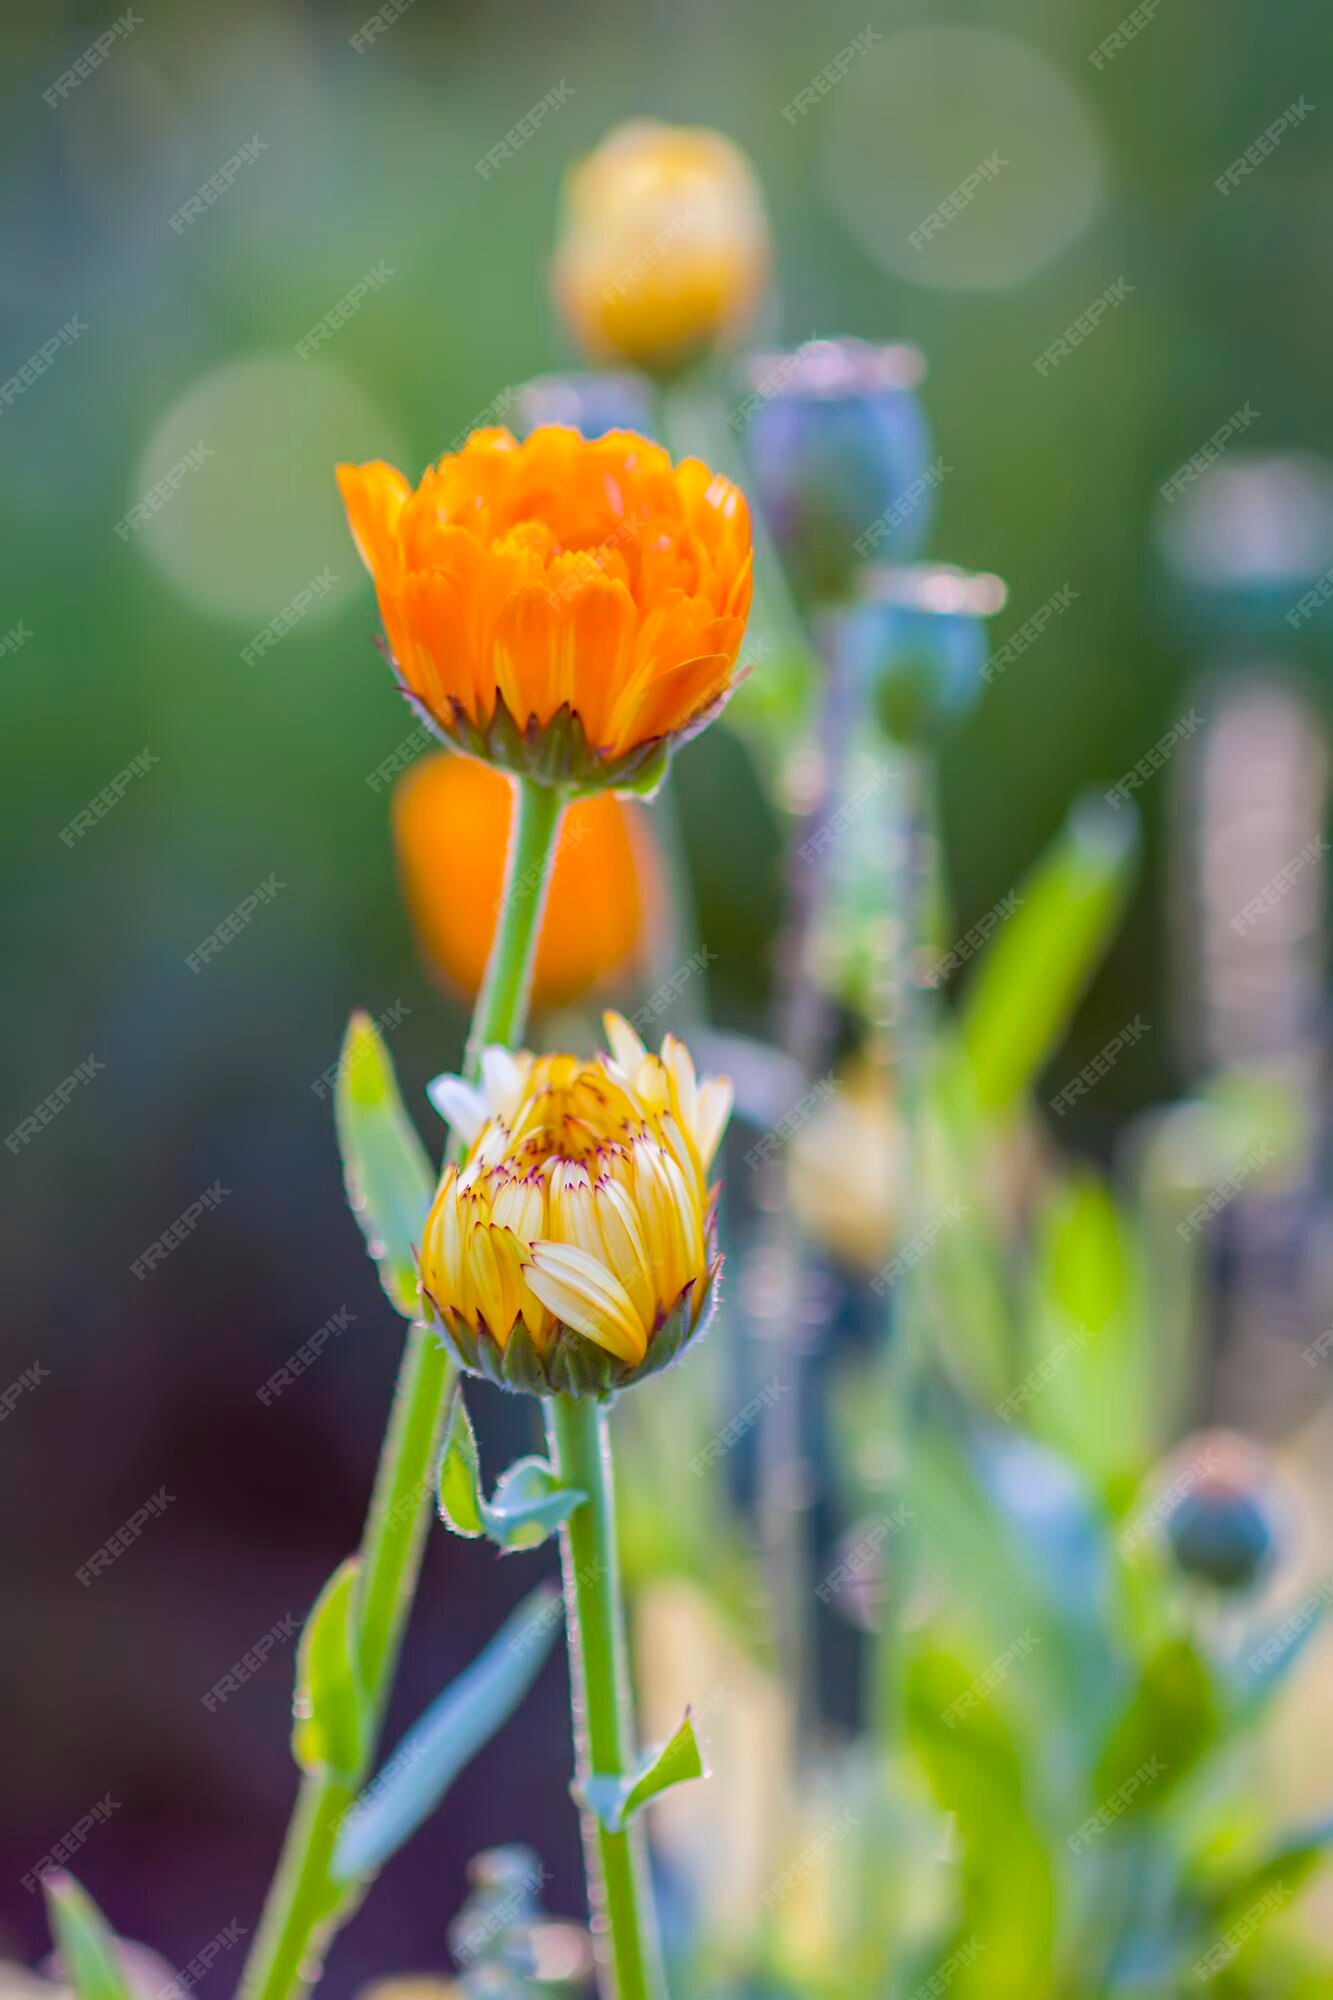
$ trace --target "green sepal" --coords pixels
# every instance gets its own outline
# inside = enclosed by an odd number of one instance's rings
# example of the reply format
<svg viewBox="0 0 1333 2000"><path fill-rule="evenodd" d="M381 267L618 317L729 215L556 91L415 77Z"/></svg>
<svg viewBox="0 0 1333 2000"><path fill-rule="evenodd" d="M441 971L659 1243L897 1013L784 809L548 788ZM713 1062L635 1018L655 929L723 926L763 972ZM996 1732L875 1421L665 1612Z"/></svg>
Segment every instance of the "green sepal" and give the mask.
<svg viewBox="0 0 1333 2000"><path fill-rule="evenodd" d="M574 1787L575 1798L593 1813L607 1833L619 1833L633 1814L667 1789L707 1775L688 1707L674 1735L657 1752L646 1754L634 1771L622 1776L591 1776Z"/></svg>
<svg viewBox="0 0 1333 2000"><path fill-rule="evenodd" d="M439 1505L442 1518L453 1531L470 1539L484 1535L504 1552L538 1547L587 1498L582 1491L562 1484L548 1461L531 1455L515 1462L499 1479L490 1503L483 1496L475 1436L460 1387L454 1393L439 1472Z"/></svg>
<svg viewBox="0 0 1333 2000"><path fill-rule="evenodd" d="M130 1990L120 1960L114 1935L94 1902L73 1876L62 1870L54 1870L41 1877L51 1930L62 1961L64 1974L79 2000L131 2000Z"/></svg>
<svg viewBox="0 0 1333 2000"><path fill-rule="evenodd" d="M402 1103L390 1057L376 1024L363 1012L355 1012L348 1023L335 1088L335 1115L348 1199L377 1264L384 1289L395 1309L410 1320L419 1317L421 1304L416 1252L433 1196L435 1178L425 1148Z"/></svg>
<svg viewBox="0 0 1333 2000"><path fill-rule="evenodd" d="M453 1313L436 1313L431 1306L431 1323L445 1348L462 1370L508 1390L543 1396L560 1394L608 1402L622 1391L674 1365L709 1324L717 1301L722 1260L715 1256L700 1286L692 1280L653 1331L643 1360L631 1366L574 1330L557 1323L544 1352L537 1348L523 1321L518 1322L502 1348L483 1326L475 1331ZM715 1231L711 1214L708 1223L710 1243Z"/></svg>
<svg viewBox="0 0 1333 2000"><path fill-rule="evenodd" d="M485 1532L478 1454L474 1432L459 1383L451 1402L438 1476L438 1505L442 1519L453 1532L465 1538L480 1538Z"/></svg>
<svg viewBox="0 0 1333 2000"><path fill-rule="evenodd" d="M369 1745L369 1705L359 1666L357 1632L361 1562L358 1555L346 1558L326 1584L309 1615L298 1646L292 1751L298 1766L309 1774L326 1773L353 1783L362 1769Z"/></svg>
<svg viewBox="0 0 1333 2000"><path fill-rule="evenodd" d="M543 725L533 715L520 727L501 697L485 727L477 725L458 702L451 703L452 719L447 723L432 713L403 679L387 643L375 642L394 671L400 692L427 729L446 746L536 783L561 788L573 799L608 790L650 798L659 790L674 752L710 724L725 707L746 676L744 669L735 674L723 690L676 731L645 740L617 757L608 756L589 742L581 717L566 703Z"/></svg>
<svg viewBox="0 0 1333 2000"><path fill-rule="evenodd" d="M540 1394L544 1375L542 1360L525 1322L520 1320L512 1329L501 1354L501 1371L504 1386L522 1393Z"/></svg>

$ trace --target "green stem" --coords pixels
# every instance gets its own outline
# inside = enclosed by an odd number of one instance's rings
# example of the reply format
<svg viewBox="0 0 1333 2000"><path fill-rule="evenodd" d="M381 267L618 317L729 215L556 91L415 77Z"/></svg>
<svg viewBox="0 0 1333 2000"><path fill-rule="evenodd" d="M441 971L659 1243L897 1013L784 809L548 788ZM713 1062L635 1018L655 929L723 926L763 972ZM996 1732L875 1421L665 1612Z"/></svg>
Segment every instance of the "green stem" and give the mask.
<svg viewBox="0 0 1333 2000"><path fill-rule="evenodd" d="M589 1496L561 1528L562 1560L567 1617L577 1778L624 1776L632 1762L634 1733L615 1526L611 1454L605 1405L558 1395L546 1403L549 1450L561 1480ZM645 1853L637 1829L609 1833L593 1813L584 1810L582 1820L590 1906L604 2000L656 2000L665 1993Z"/></svg>
<svg viewBox="0 0 1333 2000"><path fill-rule="evenodd" d="M454 1371L435 1335L423 1325L411 1326L362 1538L359 1631L361 1661L372 1723L364 1766L349 1783L319 1773L305 1776L240 1989L241 2000L285 2000L308 1991L321 1975L323 1952L359 1893L359 1885L334 1883L331 1868L341 1820L367 1779L393 1681L404 1627L413 1602L433 1499L433 1475ZM535 951L563 804L561 792L521 779L498 931L469 1035L465 1068L475 1077L483 1046L512 1043L523 1030Z"/></svg>
<svg viewBox="0 0 1333 2000"><path fill-rule="evenodd" d="M511 1046L521 1034L525 1022L534 958L565 799L561 790L521 778L517 782L516 815L510 844L500 921L473 1018L465 1055L465 1074L473 1080L479 1072L482 1049L488 1045Z"/></svg>
<svg viewBox="0 0 1333 2000"><path fill-rule="evenodd" d="M392 1684L404 1625L414 1596L431 1505L432 1476L453 1369L432 1331L416 1324L410 1330L361 1545L360 1643L374 1738L378 1733ZM371 1750L354 1783L346 1783L321 1773L306 1774L240 1991L246 2000L282 2000L313 1985L321 1974L323 1953L353 1893L352 1886L333 1883L330 1872L341 1819L369 1774Z"/></svg>

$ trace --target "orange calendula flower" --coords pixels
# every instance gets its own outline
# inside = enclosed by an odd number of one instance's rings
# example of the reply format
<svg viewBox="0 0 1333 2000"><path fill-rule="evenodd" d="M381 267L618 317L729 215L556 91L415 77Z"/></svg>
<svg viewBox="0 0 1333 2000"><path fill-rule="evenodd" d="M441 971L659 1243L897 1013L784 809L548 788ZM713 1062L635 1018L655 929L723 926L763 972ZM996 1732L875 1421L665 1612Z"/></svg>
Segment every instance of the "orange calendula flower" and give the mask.
<svg viewBox="0 0 1333 2000"><path fill-rule="evenodd" d="M473 759L442 750L417 760L398 782L393 799L394 829L404 890L426 958L450 985L471 998L480 990L500 914L514 797L513 781ZM664 901L661 862L645 809L634 801L603 794L572 803L562 820L533 971L531 1004L537 1011L568 1004L635 965L644 955L654 916Z"/></svg>
<svg viewBox="0 0 1333 2000"><path fill-rule="evenodd" d="M563 1053L540 1058L490 1047L476 1088L453 1076L436 1079L429 1094L467 1146L462 1165L447 1165L425 1227L420 1255L422 1291L461 1366L514 1390L605 1396L665 1367L704 1324L715 1300L719 1268L708 1174L730 1112L733 1093L725 1078L698 1083L688 1051L670 1035L652 1056L622 1018L609 1013L604 1019L613 1054L591 1063Z"/></svg>
<svg viewBox="0 0 1333 2000"><path fill-rule="evenodd" d="M758 180L743 152L717 131L634 119L619 126L567 176L561 232L551 272L557 302L576 336L592 357L622 359L653 374L670 375L710 348L740 340L753 325L768 281L772 254L771 236Z"/></svg>
<svg viewBox="0 0 1333 2000"><path fill-rule="evenodd" d="M730 694L752 589L749 509L739 489L694 458L674 466L664 449L631 432L612 432L592 442L560 426L537 429L521 444L505 429L482 430L426 471L417 489L384 462L337 468L340 486L358 548L375 581L389 652L404 692L442 735L485 761L578 792L605 787L651 791L660 780L670 750L710 720Z"/></svg>

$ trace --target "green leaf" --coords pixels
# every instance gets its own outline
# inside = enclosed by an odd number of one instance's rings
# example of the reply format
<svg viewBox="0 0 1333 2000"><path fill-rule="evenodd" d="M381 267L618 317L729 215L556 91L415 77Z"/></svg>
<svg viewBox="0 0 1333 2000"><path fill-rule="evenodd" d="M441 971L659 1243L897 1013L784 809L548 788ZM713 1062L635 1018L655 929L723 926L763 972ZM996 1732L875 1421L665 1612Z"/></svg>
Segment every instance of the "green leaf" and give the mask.
<svg viewBox="0 0 1333 2000"><path fill-rule="evenodd" d="M1137 843L1137 823L1129 811L1119 814L1098 799L1085 799L1075 808L1064 829L1020 887L1017 910L1002 923L969 986L961 1014L964 1049L982 1107L993 1113L1012 1110L1064 1036L1076 1004L1115 931L1126 892Z"/></svg>
<svg viewBox="0 0 1333 2000"><path fill-rule="evenodd" d="M644 1805L670 1787L707 1775L688 1708L675 1734L657 1751L646 1755L635 1770L623 1776L591 1776L577 1788L577 1795L610 1834L620 1832L630 1817Z"/></svg>
<svg viewBox="0 0 1333 2000"><path fill-rule="evenodd" d="M97 1907L73 1876L63 1871L52 1871L41 1878L51 1927L63 1964L65 1975L73 1987L78 2000L132 2000L122 1967L113 1934Z"/></svg>
<svg viewBox="0 0 1333 2000"><path fill-rule="evenodd" d="M391 1303L405 1318L416 1318L420 1311L419 1282L415 1256L436 1183L425 1148L403 1105L388 1052L379 1031L367 1014L353 1013L343 1045L335 1092L335 1112L347 1193Z"/></svg>
<svg viewBox="0 0 1333 2000"><path fill-rule="evenodd" d="M548 1461L531 1455L513 1463L498 1481L491 1502L483 1508L488 1538L507 1551L537 1547L587 1499L583 1491L562 1484Z"/></svg>
<svg viewBox="0 0 1333 2000"><path fill-rule="evenodd" d="M505 1552L539 1546L587 1498L582 1491L562 1484L548 1461L531 1455L515 1462L501 1477L489 1504L482 1494L477 1444L460 1383L454 1393L439 1472L439 1507L446 1524L458 1534L473 1539L483 1534Z"/></svg>
<svg viewBox="0 0 1333 2000"><path fill-rule="evenodd" d="M1095 1806L1127 1819L1155 1811L1219 1740L1222 1723L1217 1691L1207 1664L1189 1639L1168 1639L1147 1661L1130 1700L1108 1736L1091 1779Z"/></svg>
<svg viewBox="0 0 1333 2000"><path fill-rule="evenodd" d="M1158 1452L1157 1374L1163 1331L1141 1297L1142 1273L1131 1225L1119 1211L1107 1182L1092 1168L1079 1165L1053 1180L1036 1217L1020 1367L1000 1414L1058 1449L1107 1495L1134 1494Z"/></svg>
<svg viewBox="0 0 1333 2000"><path fill-rule="evenodd" d="M368 1705L358 1666L356 1630L361 1559L354 1555L340 1565L321 1593L304 1628L298 1648L292 1748L296 1763L307 1773L327 1772L348 1781L355 1781L364 1761L368 1739Z"/></svg>
<svg viewBox="0 0 1333 2000"><path fill-rule="evenodd" d="M469 1668L446 1688L402 1740L381 1771L364 1790L343 1825L331 1866L334 1879L344 1882L366 1876L381 1866L433 1812L460 1770L508 1718L530 1686L545 1659L558 1628L559 1593L544 1583L524 1600Z"/></svg>
<svg viewBox="0 0 1333 2000"><path fill-rule="evenodd" d="M1053 1992L1058 1908L1055 1869L1028 1800L1039 1791L1043 1742L1012 1730L1002 1707L1003 1697L976 1699L978 1671L985 1658L965 1656L924 1629L906 1639L905 1707L909 1740L939 1809L950 1816L957 1853L955 1926L951 1935L931 1947L928 1959L908 1966L902 1991L926 1990L947 1964L949 2000L1007 2000Z"/></svg>
<svg viewBox="0 0 1333 2000"><path fill-rule="evenodd" d="M1207 1899L1208 1913L1219 1930L1248 1917L1255 1922L1295 1897L1296 1893L1327 1858L1333 1843L1333 1816L1323 1821L1293 1832L1266 1854L1213 1888Z"/></svg>

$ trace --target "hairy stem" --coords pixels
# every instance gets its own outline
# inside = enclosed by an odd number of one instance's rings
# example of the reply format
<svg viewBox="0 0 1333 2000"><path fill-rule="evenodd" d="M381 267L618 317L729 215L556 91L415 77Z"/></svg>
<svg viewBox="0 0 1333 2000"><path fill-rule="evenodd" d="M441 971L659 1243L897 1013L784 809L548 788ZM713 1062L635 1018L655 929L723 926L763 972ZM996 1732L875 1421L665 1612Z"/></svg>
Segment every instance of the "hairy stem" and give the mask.
<svg viewBox="0 0 1333 2000"><path fill-rule="evenodd" d="M341 1821L370 1773L377 1738L393 1683L403 1631L414 1599L433 1496L434 1472L454 1370L432 1331L418 1323L410 1328L362 1539L359 1632L361 1663L373 1723L364 1767L349 1783L322 1773L305 1775L240 1989L241 2000L285 2000L308 1992L322 1974L324 1952L358 1894L358 1885L336 1883L330 1874ZM475 1078L485 1045L513 1043L523 1031L535 952L564 801L560 791L520 779L497 933L468 1039L465 1069Z"/></svg>
<svg viewBox="0 0 1333 2000"><path fill-rule="evenodd" d="M615 1524L611 1453L605 1405L558 1395L547 1402L548 1439L552 1458L562 1480L589 1496L561 1528L562 1560L568 1631L577 1779L625 1775L633 1756L634 1733ZM609 1833L594 1814L584 1809L582 1821L592 1925L603 2000L659 2000L665 1994L645 1852L637 1829Z"/></svg>

